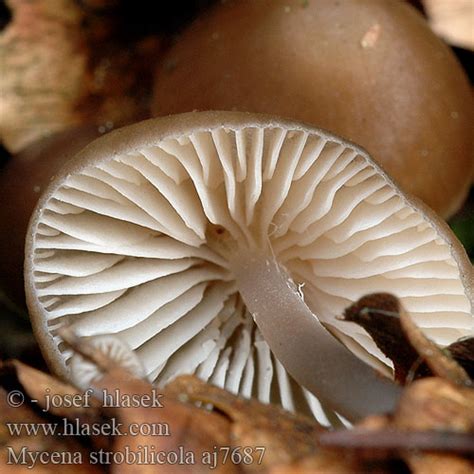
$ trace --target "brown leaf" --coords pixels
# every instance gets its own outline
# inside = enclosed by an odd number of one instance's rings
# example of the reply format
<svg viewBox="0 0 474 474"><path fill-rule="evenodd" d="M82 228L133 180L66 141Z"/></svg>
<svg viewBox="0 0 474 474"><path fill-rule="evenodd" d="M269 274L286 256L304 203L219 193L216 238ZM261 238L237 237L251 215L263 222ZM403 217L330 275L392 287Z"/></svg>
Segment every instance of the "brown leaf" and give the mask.
<svg viewBox="0 0 474 474"><path fill-rule="evenodd" d="M459 340L449 345L446 349L457 362L460 366L461 365L468 374L473 381L474 379L474 337Z"/></svg>
<svg viewBox="0 0 474 474"><path fill-rule="evenodd" d="M81 452L86 460L92 455L113 473L124 474L164 473L169 474L206 472L211 469L219 474L258 473L272 474L321 473L399 473L404 459L415 473L426 473L449 472L462 474L472 468L472 461L461 456L474 451L474 391L439 378L428 378L414 382L406 388L394 415L368 417L352 429L329 432L312 420L289 413L279 407L240 398L191 376L183 376L176 379L160 392L146 381L137 378L113 361L87 338L78 338L70 332L64 330L61 334L74 350L100 367L101 378L91 383L94 397L101 401L106 393L110 406L78 407L68 411L63 407L53 409L47 416L40 409L43 405L39 402L46 389L62 398L81 394L75 388L17 362L2 365L0 371L0 382L23 390L38 399L38 408L27 404L16 412L0 402L0 420L5 421L9 418L37 423L47 420L57 424L57 415L85 420L90 411L102 427L117 426L122 436L114 432L106 444L89 446L89 451L77 443L77 439L46 437L14 439L0 426L0 441L19 447L26 444L31 450ZM232 454L235 449L242 460L243 448L250 448L254 453L248 462L223 461L223 448ZM138 400L138 404L128 409L126 400ZM83 462L87 469L67 472L95 472ZM149 404L154 398L159 404ZM116 402L110 405L110 397ZM261 447L265 452L256 452Z"/></svg>
<svg viewBox="0 0 474 474"><path fill-rule="evenodd" d="M474 447L474 390L454 385L448 381L436 377L416 381L405 389L394 417L394 426L406 430L415 430L428 437L433 449L446 452L419 452L407 451L402 455L414 474L442 474L446 473L471 474L474 468L471 460L455 455L446 451L462 450L462 445L466 445L472 454ZM435 438L439 440L439 445L432 444Z"/></svg>
<svg viewBox="0 0 474 474"><path fill-rule="evenodd" d="M377 346L394 364L395 380L401 383L405 383L408 376L413 377L416 370L418 376L427 374L426 366L416 367L420 358L418 353L408 340L401 327L399 315L399 300L389 293L377 293L365 296L346 309L342 318L346 321L356 323L365 329L372 338Z"/></svg>
<svg viewBox="0 0 474 474"><path fill-rule="evenodd" d="M340 474L367 473L398 473L397 467L399 467L397 461L389 457L385 451L381 452L374 450L357 449L357 450L352 449L345 443L337 449L328 448L320 441L326 439L333 432L329 431L318 434L318 444L320 447L318 453L286 466L278 466L270 470L271 474L317 474L336 473ZM389 416L374 415L367 417L358 424L366 430L375 431L385 429L391 421ZM350 434L350 429L345 431Z"/></svg>
<svg viewBox="0 0 474 474"><path fill-rule="evenodd" d="M229 420L217 414L192 406L185 405L166 392L160 392L147 381L139 379L112 361L86 338L77 338L71 331L63 330L60 335L75 351L98 366L104 374L101 378L92 382L91 386L97 399L104 401L112 397L113 403L103 403L102 411L109 416L112 423L121 423L120 431L128 434L123 436L114 436L112 449L108 455L112 457L123 454L141 455L146 462L141 464L122 462L113 464L113 474L125 474L132 473L149 474L199 473L208 468L202 462L206 453L213 453L218 446L231 447ZM236 474L240 472L238 466L230 462L225 463L217 462L214 471L219 474ZM177 455L182 464L175 464L169 460L161 464L157 461ZM133 397L139 401L138 406L129 409L126 402Z"/></svg>
<svg viewBox="0 0 474 474"><path fill-rule="evenodd" d="M59 417L65 417L72 420L78 417L86 418L91 422L100 419L99 406L92 398L89 405L83 406L84 398L84 394L72 386L64 383L58 379L26 365L19 361L13 360L0 365L0 385L1 383L1 375L6 376L7 374L15 377L22 388L29 397L34 400L38 407L49 414ZM65 403L57 404L51 404L50 400L52 395L57 399Z"/></svg>
<svg viewBox="0 0 474 474"><path fill-rule="evenodd" d="M79 118L71 106L82 96L81 80L84 74L87 62L87 53L84 39L79 34L84 16L76 3L66 0L57 0L53 1L41 0L33 2L21 0L8 0L7 4L13 15L12 20L0 36L0 56L2 67L0 78L0 89L2 93L0 104L0 137L10 151L17 152L35 140L78 123Z"/></svg>
<svg viewBox="0 0 474 474"><path fill-rule="evenodd" d="M0 139L9 151L16 153L40 139L75 126L94 124L104 132L118 124L133 122L149 115L147 102L151 89L153 66L162 46L159 36L130 39L125 31L129 25L125 18L122 22L116 15L103 14L86 8L80 2L72 0L7 0L7 6L12 14L12 19L0 35L0 60L3 68L0 77Z"/></svg>
<svg viewBox="0 0 474 474"><path fill-rule="evenodd" d="M399 428L421 431L430 430L451 431L465 433L474 433L474 390L456 386L437 377L423 379L415 382L407 387L402 395L394 417L394 425Z"/></svg>
<svg viewBox="0 0 474 474"><path fill-rule="evenodd" d="M399 311L401 325L404 332L411 344L422 358L426 361L426 363L433 373L435 375L459 385L472 386L471 379L464 369L451 357L440 349L436 344L429 340L414 322L408 312L400 304Z"/></svg>
<svg viewBox="0 0 474 474"><path fill-rule="evenodd" d="M145 433L134 436L115 437L113 448L115 452L124 452L127 448L131 451L137 453L146 450L150 452L177 453L185 464L176 466L169 461L162 465L150 464L139 466L122 463L114 466L113 472L117 474L124 474L140 472L140 474L155 473L171 474L178 473L195 473L202 472L204 468L202 460L205 452L212 453L219 446L231 446L230 430L229 421L220 415L203 410L196 407L185 405L162 392L164 396L162 400L163 408L150 408L140 407L132 409L119 407L114 409L116 418L124 425L123 429L128 432L134 427L145 427L145 429L156 429L166 434L157 436ZM119 371L107 374L97 385L108 393L113 393L118 389L121 396L129 394L153 397L153 392L158 393L151 385L141 380L135 379L124 380L116 377ZM221 474L233 474L239 472L238 467L229 462L224 465L219 462L214 472Z"/></svg>
<svg viewBox="0 0 474 474"><path fill-rule="evenodd" d="M457 361L425 336L415 323L396 297L387 293L378 293L365 296L345 310L343 319L360 325L368 332L380 350L393 361L395 372L395 379L403 384L416 378L428 376L434 374L458 384L471 386L471 379L468 374ZM454 351L462 361L473 364L471 341L461 346L459 342L454 344Z"/></svg>
<svg viewBox="0 0 474 474"><path fill-rule="evenodd" d="M262 404L254 400L244 400L216 387L211 386L191 376L182 376L168 385L163 393L164 406L150 411L140 406L131 410L121 407L109 408L107 412L111 418L119 420L127 431L134 423L144 427L151 423L166 425L170 431L169 436L153 437L142 435L131 438L115 437L114 451L119 453L129 449L135 452L145 449L164 452L175 452L179 450L193 457L191 464L178 467L167 464L163 466L149 465L140 466L140 473L157 472L202 472L204 455L217 455L216 472L226 473L249 472L265 472L271 466L288 464L318 452L321 458L313 461L328 466L327 453L319 453L315 434L323 430L320 425L301 416L290 414L278 407ZM94 362L103 374L102 378L91 383L96 394L104 390L108 393L117 392L121 394L150 395L155 391L146 381L137 379L114 363L86 338L77 338L71 331L63 330L60 335L75 350L85 358ZM232 453L237 449L237 456L247 455L245 463L224 462L223 457L226 449ZM137 467L122 463L113 467L116 473L136 472ZM204 408L212 404L212 412ZM342 463L335 456L333 462ZM200 404L202 408L197 408L196 403Z"/></svg>
<svg viewBox="0 0 474 474"><path fill-rule="evenodd" d="M316 474L321 473L352 474L356 472L375 472L379 473L388 472L379 465L372 471L369 465L347 452L337 452L321 449L318 443L318 435L326 430L312 420L287 412L276 406L262 404L255 400L245 400L226 391L207 384L192 376L181 376L169 384L166 388L168 392L182 398L186 398L191 402L198 402L211 405L213 410L224 413L232 421L231 432L235 445L263 447L265 451L261 464L254 462L243 467L245 472L268 472L272 474Z"/></svg>
<svg viewBox="0 0 474 474"><path fill-rule="evenodd" d="M430 453L410 453L405 455L406 461L414 474L472 474L474 471L474 463L470 460L461 458L450 454Z"/></svg>
<svg viewBox="0 0 474 474"><path fill-rule="evenodd" d="M250 446L261 447L265 450L261 464L255 462L246 467L248 472L261 471L272 465L287 464L313 454L318 451L316 443L316 435L325 429L314 421L300 415L290 413L275 405L265 405L255 400L238 397L226 391L207 384L192 376L181 376L167 386L167 391L178 396L186 395L191 402L200 402L204 404L212 404L214 409L225 414L232 422L231 431L234 444L241 446Z"/></svg>

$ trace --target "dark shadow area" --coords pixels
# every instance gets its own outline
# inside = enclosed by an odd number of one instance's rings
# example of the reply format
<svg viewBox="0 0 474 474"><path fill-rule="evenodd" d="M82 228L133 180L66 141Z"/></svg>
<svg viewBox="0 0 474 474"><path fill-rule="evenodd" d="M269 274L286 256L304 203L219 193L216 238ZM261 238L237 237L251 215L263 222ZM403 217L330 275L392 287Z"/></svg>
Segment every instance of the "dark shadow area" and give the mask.
<svg viewBox="0 0 474 474"><path fill-rule="evenodd" d="M12 15L10 10L6 4L4 0L0 0L0 31L1 31L7 27L10 22L12 18Z"/></svg>

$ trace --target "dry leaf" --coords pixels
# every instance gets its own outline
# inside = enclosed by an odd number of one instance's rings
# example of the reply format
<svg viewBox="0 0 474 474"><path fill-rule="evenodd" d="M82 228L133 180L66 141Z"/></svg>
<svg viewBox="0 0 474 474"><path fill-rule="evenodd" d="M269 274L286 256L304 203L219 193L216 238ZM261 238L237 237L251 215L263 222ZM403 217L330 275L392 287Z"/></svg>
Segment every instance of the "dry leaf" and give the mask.
<svg viewBox="0 0 474 474"><path fill-rule="evenodd" d="M226 391L207 384L192 376L181 376L167 386L167 391L176 395L184 394L193 402L200 402L204 404L211 404L216 410L225 414L231 421L231 431L234 445L261 447L266 449L261 463L255 462L246 467L250 472L263 470L271 465L287 464L317 452L316 435L325 429L318 424L302 416L293 414L273 405L265 405L255 400L238 397Z"/></svg>
<svg viewBox="0 0 474 474"><path fill-rule="evenodd" d="M408 377L414 377L413 369L416 368L417 376L430 374L426 367L418 366L419 354L409 341L401 327L399 315L399 303L397 298L390 294L384 293L377 293L364 296L345 310L343 320L356 323L365 329L372 338L378 347L394 363L395 380L401 383L405 383Z"/></svg>
<svg viewBox="0 0 474 474"><path fill-rule="evenodd" d="M463 459L450 454L428 453L412 453L406 456L407 463L411 469L413 474L472 474L474 471L474 463L467 459Z"/></svg>
<svg viewBox="0 0 474 474"><path fill-rule="evenodd" d="M72 386L64 383L57 379L45 373L14 360L0 364L0 377L8 375L15 376L22 388L30 399L36 400L35 402L40 409L46 411L51 415L73 419L80 417L87 418L90 422L99 420L100 416L98 403L91 399L90 404L85 407L80 405L84 400L83 393ZM51 395L60 400L69 402L59 405L51 404Z"/></svg>
<svg viewBox="0 0 474 474"><path fill-rule="evenodd" d="M152 67L161 48L161 41L157 36L125 41L123 27L127 22L119 22L117 18L88 9L75 0L7 0L6 5L11 11L12 19L0 35L0 89L2 93L0 101L0 139L9 151L16 153L40 139L75 126L93 123L104 132L117 125L148 117L147 99L151 89Z"/></svg>
<svg viewBox="0 0 474 474"><path fill-rule="evenodd" d="M437 377L419 380L410 385L404 390L394 417L394 423L398 428L423 431L428 430L442 430L466 433L474 433L474 390L462 387L458 387Z"/></svg>
<svg viewBox="0 0 474 474"><path fill-rule="evenodd" d="M455 342L444 351L426 337L413 321L411 317L395 296L385 293L375 293L363 297L345 310L342 320L356 323L365 329L370 335L378 347L394 363L395 379L403 384L417 378L424 377L434 374L458 384L470 386L472 381L470 376L463 367L465 365L467 369L474 370L474 338Z"/></svg>
<svg viewBox="0 0 474 474"><path fill-rule="evenodd" d="M433 373L435 375L459 385L471 386L471 379L464 369L449 355L441 350L437 345L427 338L414 322L408 312L403 309L400 304L399 313L401 326L410 343L418 353L424 360Z"/></svg>
<svg viewBox="0 0 474 474"><path fill-rule="evenodd" d="M99 460L103 468L117 474L139 474L164 473L168 474L214 472L221 474L301 474L398 473L408 467L416 474L446 472L463 474L471 469L474 449L474 390L456 385L439 377L424 378L411 384L404 390L395 414L369 417L352 429L328 431L312 420L287 412L279 407L241 398L219 388L207 384L192 376L180 376L160 392L145 380L137 378L112 360L100 345L94 345L90 338L78 338L69 330L61 330L61 337L82 357L94 363L100 370L90 386L93 397L101 403L92 407L56 408L47 415L39 410L43 406L40 402L34 411L29 403L17 410L2 405L1 419L25 420L38 424L46 420L57 424L62 417L90 424L95 421L102 428L114 426L118 429L109 436L86 437L84 446L77 445L77 438L42 437L13 439L7 431L0 429L0 441L18 446L21 442L30 449L83 453L85 459ZM17 362L1 365L0 382L8 388L19 388L39 400L47 389L63 398L82 394L70 386ZM95 472L83 462L78 469L65 472ZM12 472L20 472L18 466L12 466ZM229 458L235 452L239 455L239 459ZM130 408L130 400L140 400ZM228 459L224 462L225 451Z"/></svg>
<svg viewBox="0 0 474 474"><path fill-rule="evenodd" d="M184 404L166 392L160 391L145 380L139 379L112 361L107 355L103 353L86 338L80 339L69 331L63 330L60 335L76 352L97 365L103 373L102 377L92 382L91 386L97 399L102 401L106 397L112 396L117 403L109 407L102 406L102 411L118 423L122 424L120 431L131 436L114 436L112 449L114 453L124 453L129 452L142 454L148 462L138 465L134 463L116 463L112 471L117 474L140 473L140 474L157 473L169 474L178 473L197 473L209 468L203 464L208 458L212 462L212 455L218 446L231 447L229 419L214 413ZM216 462L214 472L221 474L236 474L241 471L233 462ZM124 402L132 397L138 397L142 402L136 407L128 408ZM175 452L182 464L175 464L169 461L159 465L160 459L167 459L168 454L174 458ZM144 400L153 400L154 406L149 406ZM137 434L133 434L136 430L140 430Z"/></svg>
<svg viewBox="0 0 474 474"><path fill-rule="evenodd" d="M450 353L451 357L455 359L459 365L461 365L468 374L473 381L474 379L474 337L462 339L453 343L447 347L445 351L447 351Z"/></svg>
<svg viewBox="0 0 474 474"><path fill-rule="evenodd" d="M12 19L0 36L0 89L2 93L0 103L0 138L11 152L16 152L39 138L79 123L79 118L71 105L80 99L83 93L82 84L87 65L87 52L84 38L79 34L84 16L75 1L67 0L41 0L33 2L25 0L7 0L6 4L12 14Z"/></svg>

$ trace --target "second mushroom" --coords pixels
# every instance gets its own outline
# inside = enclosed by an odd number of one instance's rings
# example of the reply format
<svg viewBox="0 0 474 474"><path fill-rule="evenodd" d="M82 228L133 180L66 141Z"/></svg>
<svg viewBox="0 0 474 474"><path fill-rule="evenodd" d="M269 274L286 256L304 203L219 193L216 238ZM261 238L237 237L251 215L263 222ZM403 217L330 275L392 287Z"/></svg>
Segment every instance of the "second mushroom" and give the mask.
<svg viewBox="0 0 474 474"><path fill-rule="evenodd" d="M148 379L161 386L178 374L193 373L232 392L281 404L285 409L309 412L324 423L326 406L352 420L374 411L390 409L398 395L397 387L368 366L390 375L390 364L361 327L338 320L345 308L369 292L393 292L427 335L442 346L473 333L472 267L463 249L443 222L427 209L403 194L364 150L329 133L295 122L244 113L204 112L150 120L111 133L90 144L57 176L41 199L31 220L27 241L25 274L28 303L37 337L52 368L67 378L71 355L57 331L67 325L79 336L116 335L136 351Z"/></svg>

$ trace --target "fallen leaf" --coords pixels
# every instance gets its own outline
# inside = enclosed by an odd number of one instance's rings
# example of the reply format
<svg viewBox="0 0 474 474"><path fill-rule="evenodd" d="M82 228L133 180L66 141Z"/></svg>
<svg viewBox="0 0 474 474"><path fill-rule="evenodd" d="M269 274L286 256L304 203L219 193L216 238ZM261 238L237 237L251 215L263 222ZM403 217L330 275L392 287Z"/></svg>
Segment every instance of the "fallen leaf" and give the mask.
<svg viewBox="0 0 474 474"><path fill-rule="evenodd" d="M403 392L394 416L394 425L399 428L420 431L430 430L451 431L465 433L474 433L474 390L457 386L438 377L433 377L416 381L408 386Z"/></svg>
<svg viewBox="0 0 474 474"><path fill-rule="evenodd" d="M403 384L418 378L436 375L460 385L470 386L472 382L471 378L462 365L473 368L474 364L473 347L474 343L468 339L466 342L458 341L450 346L447 351L440 348L433 342L427 338L395 296L387 293L375 293L363 297L345 310L342 320L356 323L365 329L373 339L377 346L394 363L395 379Z"/></svg>
<svg viewBox="0 0 474 474"><path fill-rule="evenodd" d="M166 387L169 392L176 394L184 394L190 401L205 404L211 404L213 409L226 415L231 421L231 431L234 444L242 446L252 446L264 448L264 454L261 464L254 462L248 468L250 472L266 469L269 465L282 464L287 464L315 453L318 449L315 442L317 434L324 430L322 426L306 417L288 412L277 406L269 404L263 404L253 399L246 399L234 395L220 388L206 384L194 376L182 376L177 378Z"/></svg>
<svg viewBox="0 0 474 474"><path fill-rule="evenodd" d="M472 474L474 471L474 462L450 454L430 453L422 453L411 453L406 455L406 461L410 468L413 474Z"/></svg>
<svg viewBox="0 0 474 474"><path fill-rule="evenodd" d="M102 410L110 419L122 424L120 431L128 435L113 436L113 444L110 451L101 453L107 458L129 453L134 456L142 455L146 461L138 466L136 462L113 462L113 474L125 474L132 473L149 474L199 473L208 468L202 463L207 453L214 453L219 446L230 447L231 443L229 420L219 414L184 404L165 391L160 391L145 380L137 378L110 358L87 338L77 338L71 331L63 330L60 335L73 349L85 359L95 363L103 375L91 382L91 387L97 400L102 401ZM238 466L231 462L222 463L219 459L213 470L219 474L237 474L239 470ZM152 406L148 404L140 403L132 408L126 407L122 401L134 397L138 400L158 400L159 405ZM115 404L104 403L105 397L114 397ZM183 463L175 463L169 460L167 456L177 457ZM160 463L164 459L168 461Z"/></svg>
<svg viewBox="0 0 474 474"><path fill-rule="evenodd" d="M42 410L46 411L51 415L73 419L80 417L87 418L90 422L98 420L100 416L99 411L99 404L91 399L91 404L84 407L82 403L84 400L84 393L52 376L26 365L18 361L14 360L0 364L0 380L7 375L15 377L29 398L35 400L35 404ZM48 400L48 395L56 398L61 401L68 400L68 404L51 404Z"/></svg>
<svg viewBox="0 0 474 474"><path fill-rule="evenodd" d="M363 327L372 338L377 346L393 363L395 380L404 384L408 378L424 375L430 374L420 363L421 361L418 353L408 340L401 326L399 314L399 303L396 297L387 293L377 293L364 296L344 311L343 321L353 322Z"/></svg>
<svg viewBox="0 0 474 474"><path fill-rule="evenodd" d="M400 322L404 332L411 344L426 363L431 370L433 374L459 385L472 386L471 379L464 369L447 353L443 352L437 345L425 336L425 335L413 321L410 315L400 304L399 308Z"/></svg>
<svg viewBox="0 0 474 474"><path fill-rule="evenodd" d="M459 365L461 365L468 374L473 381L474 379L474 337L459 340L455 342L448 346L445 350L449 352L452 358L456 360Z"/></svg>
<svg viewBox="0 0 474 474"><path fill-rule="evenodd" d="M149 117L147 101L151 91L153 65L162 47L162 42L158 35L130 39L125 32L129 24L113 13L87 8L80 2L72 0L7 0L6 5L12 17L5 29L0 33L0 61L2 72L0 76L0 139L9 151L16 153L40 139L76 126L95 124L101 134L116 126Z"/></svg>

